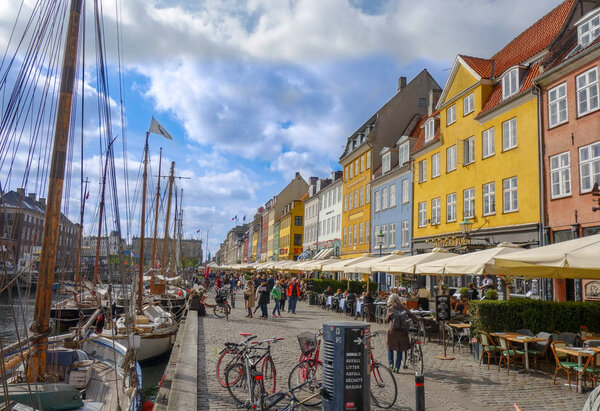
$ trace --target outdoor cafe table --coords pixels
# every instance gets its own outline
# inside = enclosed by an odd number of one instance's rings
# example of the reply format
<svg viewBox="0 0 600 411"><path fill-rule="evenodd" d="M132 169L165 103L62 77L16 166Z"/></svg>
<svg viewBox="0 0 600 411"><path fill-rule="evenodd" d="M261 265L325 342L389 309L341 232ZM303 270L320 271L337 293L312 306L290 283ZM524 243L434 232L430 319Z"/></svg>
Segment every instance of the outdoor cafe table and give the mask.
<svg viewBox="0 0 600 411"><path fill-rule="evenodd" d="M533 337L522 334L510 332L505 333L501 332L497 332L490 334L496 337L504 338L512 342L521 343L524 345L525 355L525 370L522 372L530 372L529 363L529 358L528 353L529 343L537 342L546 341L546 339Z"/></svg>
<svg viewBox="0 0 600 411"><path fill-rule="evenodd" d="M583 362L583 358L586 358L596 353L596 352L600 352L600 347L590 347L586 348L576 347L555 347L555 351L572 356L577 357L577 361L579 366L581 366ZM577 376L577 389L579 393L582 393L582 389L581 380Z"/></svg>

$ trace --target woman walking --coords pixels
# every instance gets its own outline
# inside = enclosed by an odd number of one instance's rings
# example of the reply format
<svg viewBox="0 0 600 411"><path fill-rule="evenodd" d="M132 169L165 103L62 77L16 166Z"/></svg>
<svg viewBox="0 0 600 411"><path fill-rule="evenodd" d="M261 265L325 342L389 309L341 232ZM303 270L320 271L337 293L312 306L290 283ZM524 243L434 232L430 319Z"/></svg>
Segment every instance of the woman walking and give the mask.
<svg viewBox="0 0 600 411"><path fill-rule="evenodd" d="M271 296L275 304L274 308L272 312L273 317L277 317L276 312L278 313L278 317L281 318L280 304L282 296L282 290L279 279L275 283L275 285L271 291Z"/></svg>
<svg viewBox="0 0 600 411"><path fill-rule="evenodd" d="M244 291L245 306L248 312L247 316L245 316L251 318L253 317L252 310L255 304L254 281L253 283L254 277L249 281L247 281L245 286Z"/></svg>
<svg viewBox="0 0 600 411"><path fill-rule="evenodd" d="M269 293L266 280L263 280L259 286L256 291L256 297L258 301L258 305L261 310L261 318L268 318L267 306L269 298Z"/></svg>
<svg viewBox="0 0 600 411"><path fill-rule="evenodd" d="M287 290L287 286L285 278L281 278L280 281L280 286L282 290L282 295L280 303L280 309L281 311L285 311L285 304L287 299L287 295L286 290Z"/></svg>
<svg viewBox="0 0 600 411"><path fill-rule="evenodd" d="M408 317L417 322L417 317L407 309L397 294L391 294L387 301L387 310L385 320L388 325L387 336L388 362L390 370L398 372L402 363L402 353L410 349L410 339L408 333ZM394 364L394 350L396 353L396 360ZM406 360L403 368L407 368Z"/></svg>

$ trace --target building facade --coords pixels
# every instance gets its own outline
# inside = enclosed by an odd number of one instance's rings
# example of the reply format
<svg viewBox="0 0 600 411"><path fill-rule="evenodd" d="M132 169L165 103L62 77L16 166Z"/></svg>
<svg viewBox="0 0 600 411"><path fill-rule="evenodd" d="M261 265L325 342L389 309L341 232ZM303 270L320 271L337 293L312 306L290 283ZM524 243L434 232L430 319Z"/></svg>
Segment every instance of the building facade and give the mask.
<svg viewBox="0 0 600 411"><path fill-rule="evenodd" d="M319 203L317 233L317 249L320 253L318 258L325 258L331 256L340 256L341 250L342 217L343 187L342 171L332 172L331 179L327 179L329 183L318 188L317 195L319 199Z"/></svg>
<svg viewBox="0 0 600 411"><path fill-rule="evenodd" d="M279 260L296 260L303 251L303 238L304 226L303 222L304 216L304 203L299 200L295 200L282 208L282 215L278 221L279 225Z"/></svg>
<svg viewBox="0 0 600 411"><path fill-rule="evenodd" d="M320 180L316 177L311 177L309 180L309 185L307 198L304 201L304 207L305 211L304 220L304 226L303 247L306 258L310 258L316 254L318 250L318 228L317 226L319 222L319 200L317 188Z"/></svg>

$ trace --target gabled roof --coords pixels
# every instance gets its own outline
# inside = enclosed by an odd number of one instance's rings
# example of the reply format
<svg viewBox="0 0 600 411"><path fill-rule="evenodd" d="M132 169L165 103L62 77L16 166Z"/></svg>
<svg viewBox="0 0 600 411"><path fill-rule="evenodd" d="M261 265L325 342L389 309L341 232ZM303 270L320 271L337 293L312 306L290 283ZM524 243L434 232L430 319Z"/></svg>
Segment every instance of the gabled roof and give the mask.
<svg viewBox="0 0 600 411"><path fill-rule="evenodd" d="M437 127L435 134L432 140L425 142L425 131L423 126L426 121L433 118L439 114L439 110L436 110L429 116L424 117L419 121L410 134L410 137L414 137L417 139L412 151L413 153L421 149L426 146L433 144L435 142L439 141L440 137L440 127Z"/></svg>
<svg viewBox="0 0 600 411"><path fill-rule="evenodd" d="M463 55L458 56L472 69L482 78L492 78L494 73L494 61L489 59L485 59L471 56Z"/></svg>

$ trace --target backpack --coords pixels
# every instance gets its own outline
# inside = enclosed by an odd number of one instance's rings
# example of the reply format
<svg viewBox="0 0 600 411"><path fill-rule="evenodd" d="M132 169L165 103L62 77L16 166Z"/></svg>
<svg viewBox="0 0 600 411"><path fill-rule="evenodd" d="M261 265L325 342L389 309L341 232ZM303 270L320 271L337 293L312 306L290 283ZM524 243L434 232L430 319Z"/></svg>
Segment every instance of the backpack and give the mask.
<svg viewBox="0 0 600 411"><path fill-rule="evenodd" d="M408 313L404 310L394 310L392 316L392 328L396 330L403 330L408 329Z"/></svg>

